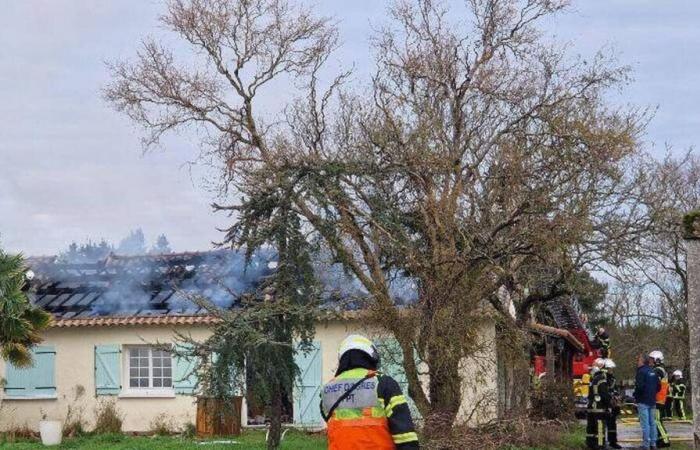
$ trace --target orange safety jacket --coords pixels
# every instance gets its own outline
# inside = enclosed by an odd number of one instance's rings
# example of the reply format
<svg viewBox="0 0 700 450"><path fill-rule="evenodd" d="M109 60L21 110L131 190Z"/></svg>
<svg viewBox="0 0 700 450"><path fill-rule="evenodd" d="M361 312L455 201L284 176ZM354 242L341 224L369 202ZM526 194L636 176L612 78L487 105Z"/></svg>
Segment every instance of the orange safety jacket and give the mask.
<svg viewBox="0 0 700 450"><path fill-rule="evenodd" d="M321 395L321 408L325 418L328 412L347 391L357 384L357 386L345 399L341 401L328 418L328 450L394 450L402 444L417 442L417 436L410 422L410 430L396 430L400 432L392 433L389 421L396 407L403 405L407 408L405 397L401 394L393 396L387 401L378 394L380 379L377 372L362 368L355 368L343 372L324 386Z"/></svg>
<svg viewBox="0 0 700 450"><path fill-rule="evenodd" d="M658 365L653 368L658 377L660 381L660 389L656 395L656 403L660 405L665 405L667 397L669 393L669 384L668 377L667 373L665 369L662 365Z"/></svg>

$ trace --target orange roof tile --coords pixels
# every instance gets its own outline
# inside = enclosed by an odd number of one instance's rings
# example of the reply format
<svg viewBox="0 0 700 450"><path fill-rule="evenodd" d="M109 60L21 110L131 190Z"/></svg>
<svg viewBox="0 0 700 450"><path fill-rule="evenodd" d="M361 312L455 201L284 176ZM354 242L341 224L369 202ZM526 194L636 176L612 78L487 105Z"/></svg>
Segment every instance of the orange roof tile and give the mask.
<svg viewBox="0 0 700 450"><path fill-rule="evenodd" d="M110 317L77 318L69 319L55 319L51 326L57 328L85 327L106 326L125 326L148 325L210 325L218 323L219 319L210 315L171 315L167 316L144 316Z"/></svg>

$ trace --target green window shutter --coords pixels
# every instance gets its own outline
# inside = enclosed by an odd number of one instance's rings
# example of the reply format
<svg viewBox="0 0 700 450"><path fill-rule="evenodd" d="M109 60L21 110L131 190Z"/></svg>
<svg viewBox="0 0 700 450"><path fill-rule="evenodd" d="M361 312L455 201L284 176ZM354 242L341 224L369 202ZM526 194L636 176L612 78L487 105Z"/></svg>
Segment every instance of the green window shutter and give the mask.
<svg viewBox="0 0 700 450"><path fill-rule="evenodd" d="M121 349L120 345L97 345L94 352L95 364L95 389L96 395L117 395L121 390Z"/></svg>
<svg viewBox="0 0 700 450"><path fill-rule="evenodd" d="M173 356L174 373L173 380L173 387L176 394L194 395L197 384L197 377L195 372L196 368L196 361L193 361L192 358ZM179 343L177 346L178 350L186 352L191 350L192 345L187 343Z"/></svg>
<svg viewBox="0 0 700 450"><path fill-rule="evenodd" d="M319 405L320 395L322 380L322 362L321 343L314 340L312 349L307 353L298 350L295 356L295 362L301 373L295 383L294 390L294 401L293 405L294 421L295 424L306 426L320 426L322 422Z"/></svg>
<svg viewBox="0 0 700 450"><path fill-rule="evenodd" d="M403 365L403 352L397 340L393 338L380 339L375 341L380 357L380 363L379 372L392 377L399 385L403 393L407 397L407 401L413 417L417 419L421 418L420 413L408 393L408 382ZM421 362L414 351L414 359L417 365Z"/></svg>
<svg viewBox="0 0 700 450"><path fill-rule="evenodd" d="M18 368L9 363L6 365L6 383L4 389L6 395L14 397L31 397L56 396L55 373L55 348L52 346L38 346L32 350L34 366L26 368Z"/></svg>

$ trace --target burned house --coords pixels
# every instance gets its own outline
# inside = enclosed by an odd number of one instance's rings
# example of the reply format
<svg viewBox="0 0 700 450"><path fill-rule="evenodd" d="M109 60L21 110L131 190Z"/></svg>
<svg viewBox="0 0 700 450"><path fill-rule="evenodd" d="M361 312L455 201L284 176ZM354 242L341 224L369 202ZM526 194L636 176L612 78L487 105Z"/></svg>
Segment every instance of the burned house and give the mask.
<svg viewBox="0 0 700 450"><path fill-rule="evenodd" d="M184 334L198 340L207 339L216 320L192 298L205 298L221 308L242 308L241 296L264 288L277 267L273 251L261 251L247 265L242 252L222 250L206 252L127 257L113 255L96 262L75 264L63 262L54 257L29 259L32 278L27 290L32 302L54 316L53 325L44 332L44 341L34 349L35 366L28 369L18 369L0 360L0 375L6 379L1 402L13 413L0 416L0 430L24 426L35 428L43 414L52 419L64 419L69 408L81 411L88 422L96 407L106 399L113 399L124 417L123 430L131 432L147 432L154 421L164 416L178 427L197 421L198 389L191 362L163 350L162 344L177 344L176 334ZM333 377L337 364L337 349L343 338L352 333L366 334L377 342L382 353L383 371L395 377L406 391L407 383L402 371L401 353L385 332L363 320L362 311L350 309L317 322L312 352L295 356L302 375L295 381L287 407L288 421L295 426L317 428L323 426L318 408L320 387ZM464 385L461 416L475 422L492 420L500 409L499 365L496 339L496 321L485 312L480 331L480 353L463 364L464 380L477 380ZM574 316L552 303L548 316L531 327L534 334L541 337L543 363L562 377L569 372L580 343L565 322ZM341 271L327 266L318 274L332 308L336 299L366 295L361 286ZM415 300L415 290L407 279L391 288L397 305L408 305ZM243 425L262 423L261 408L242 398Z"/></svg>
<svg viewBox="0 0 700 450"><path fill-rule="evenodd" d="M208 337L216 320L192 298L203 297L222 308L241 308L240 295L259 290L275 271L274 252L261 252L247 265L241 252L221 251L128 257L112 255L101 261L77 264L63 262L55 257L29 258L28 294L32 302L54 316L53 325L43 333L44 341L34 349L34 367L21 370L0 360L0 375L6 379L1 401L10 413L0 416L0 430L25 426L35 429L42 415L59 420L65 419L68 409L81 412L89 427L96 408L106 399L114 400L124 419L123 430L130 432L147 432L154 421L163 416L179 427L197 421L197 384L190 362L162 350L162 343L177 344L176 332L202 341ZM313 352L296 355L301 376L294 384L288 407L289 422L302 427L323 427L317 404L321 385L333 377L337 364L337 350L340 342L349 334L362 333L374 338L387 353L393 344L380 330L363 321L361 311L346 311L317 322ZM320 278L333 299L363 292L357 283L325 270ZM487 378L478 386L469 386L465 394L465 405L477 405L477 398L492 396L496 381ZM399 356L385 357L384 371L393 375L406 388ZM260 409L242 398L243 425L261 422ZM396 303L400 304L412 301L409 285L395 287ZM482 334L490 346L495 335L493 324L486 320ZM491 373L495 352L486 354L479 364ZM496 411L483 407L478 418L490 419Z"/></svg>

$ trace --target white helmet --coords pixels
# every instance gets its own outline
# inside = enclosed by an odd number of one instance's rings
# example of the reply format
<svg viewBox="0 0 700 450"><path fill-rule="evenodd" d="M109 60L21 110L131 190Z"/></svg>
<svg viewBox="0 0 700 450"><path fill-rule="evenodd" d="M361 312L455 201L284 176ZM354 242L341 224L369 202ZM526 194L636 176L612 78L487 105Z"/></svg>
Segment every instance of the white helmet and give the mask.
<svg viewBox="0 0 700 450"><path fill-rule="evenodd" d="M601 368L605 367L605 361L607 361L603 358L598 358L593 362L593 366L597 368Z"/></svg>
<svg viewBox="0 0 700 450"><path fill-rule="evenodd" d="M663 362L664 358L663 354L662 352L658 350L655 350L649 353L649 357L651 358L658 363L659 363Z"/></svg>
<svg viewBox="0 0 700 450"><path fill-rule="evenodd" d="M616 367L616 365L613 360L609 359L606 359L604 363L604 368L607 369L615 369Z"/></svg>
<svg viewBox="0 0 700 450"><path fill-rule="evenodd" d="M365 353L375 362L379 363L379 354L377 349L371 340L361 335L354 334L347 337L341 342L338 352L338 359L342 358L343 354L351 350L358 350Z"/></svg>
<svg viewBox="0 0 700 450"><path fill-rule="evenodd" d="M683 378L683 375L681 370L675 370L672 375L677 377L679 378Z"/></svg>

